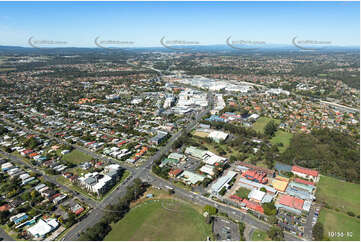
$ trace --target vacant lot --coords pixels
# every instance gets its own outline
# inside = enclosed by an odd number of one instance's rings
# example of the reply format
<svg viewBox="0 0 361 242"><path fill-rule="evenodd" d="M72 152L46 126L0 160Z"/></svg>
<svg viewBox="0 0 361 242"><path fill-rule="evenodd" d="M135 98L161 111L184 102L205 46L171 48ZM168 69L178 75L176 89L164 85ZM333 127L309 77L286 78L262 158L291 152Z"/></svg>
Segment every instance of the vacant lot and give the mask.
<svg viewBox="0 0 361 242"><path fill-rule="evenodd" d="M331 177L325 176L321 176L320 180L317 187L317 192L316 197L318 201L325 202L333 208L337 208L344 212L353 211L356 215L360 215L360 184L356 184L342 181Z"/></svg>
<svg viewBox="0 0 361 242"><path fill-rule="evenodd" d="M330 239L330 240L343 241L345 240L358 241L360 240L360 220L354 217L351 217L343 213L334 211L334 210L323 208L320 213L320 220L324 227L324 236ZM328 232L335 232L344 233L339 236L331 236Z"/></svg>
<svg viewBox="0 0 361 242"><path fill-rule="evenodd" d="M121 240L142 241L161 240L165 241L174 240L205 240L211 233L211 225L206 224L203 216L187 204L171 200L152 200L140 204L134 208L121 220L117 223L112 225L112 231L103 239L107 241Z"/></svg>
<svg viewBox="0 0 361 242"><path fill-rule="evenodd" d="M266 117L261 117L252 125L254 126L252 126L255 131L262 133L264 132L264 128L268 123L269 122L272 120L277 124L281 123L280 122L280 120L270 118Z"/></svg>
<svg viewBox="0 0 361 242"><path fill-rule="evenodd" d="M64 155L62 159L71 163L75 164L79 164L85 162L91 161L92 159L92 157L86 154L79 150L75 149L69 153Z"/></svg>
<svg viewBox="0 0 361 242"><path fill-rule="evenodd" d="M293 137L293 134L285 131L279 130L275 133L275 136L269 141L273 144L281 143L284 145L280 147L279 148L280 152L283 152L289 147L291 138Z"/></svg>

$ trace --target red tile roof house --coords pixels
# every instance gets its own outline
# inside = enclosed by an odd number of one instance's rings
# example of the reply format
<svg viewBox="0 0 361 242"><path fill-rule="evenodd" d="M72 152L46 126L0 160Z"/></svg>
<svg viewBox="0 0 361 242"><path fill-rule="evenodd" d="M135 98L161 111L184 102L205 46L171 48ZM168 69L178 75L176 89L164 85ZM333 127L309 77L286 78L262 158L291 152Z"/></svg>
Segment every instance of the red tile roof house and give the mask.
<svg viewBox="0 0 361 242"><path fill-rule="evenodd" d="M2 212L10 210L12 208L9 204L5 204L0 207L0 212Z"/></svg>
<svg viewBox="0 0 361 242"><path fill-rule="evenodd" d="M247 208L262 214L264 214L264 210L263 210L262 206L257 203L250 201L246 199L242 199L244 200L241 202L245 203L245 205Z"/></svg>
<svg viewBox="0 0 361 242"><path fill-rule="evenodd" d="M314 182L318 182L320 177L318 171L301 167L299 166L294 165L293 167L292 165L292 173L298 176L306 179L310 179Z"/></svg>
<svg viewBox="0 0 361 242"><path fill-rule="evenodd" d="M22 156L25 156L33 152L32 150L25 150L20 153Z"/></svg>
<svg viewBox="0 0 361 242"><path fill-rule="evenodd" d="M169 175L170 177L175 178L183 172L183 170L181 169L174 169L176 170L171 170L169 173Z"/></svg>

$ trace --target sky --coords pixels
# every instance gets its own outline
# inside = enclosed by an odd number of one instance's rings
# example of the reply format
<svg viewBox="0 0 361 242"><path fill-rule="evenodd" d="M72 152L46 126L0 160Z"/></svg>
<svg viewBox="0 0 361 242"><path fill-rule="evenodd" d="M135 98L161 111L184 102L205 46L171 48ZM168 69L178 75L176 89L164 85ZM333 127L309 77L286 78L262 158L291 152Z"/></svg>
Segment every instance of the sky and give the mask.
<svg viewBox="0 0 361 242"><path fill-rule="evenodd" d="M300 40L327 41L333 45L344 46L359 46L360 40L360 2L355 2L0 2L0 45L6 45L30 47L29 41L30 36L32 42L41 41L53 41L55 45L67 47L95 47L95 38L105 46L160 46L160 40L163 36L166 41L192 41L203 45L218 44L225 44L226 39L230 36L232 41L253 41L264 42L268 44L291 44L292 38L296 37Z"/></svg>

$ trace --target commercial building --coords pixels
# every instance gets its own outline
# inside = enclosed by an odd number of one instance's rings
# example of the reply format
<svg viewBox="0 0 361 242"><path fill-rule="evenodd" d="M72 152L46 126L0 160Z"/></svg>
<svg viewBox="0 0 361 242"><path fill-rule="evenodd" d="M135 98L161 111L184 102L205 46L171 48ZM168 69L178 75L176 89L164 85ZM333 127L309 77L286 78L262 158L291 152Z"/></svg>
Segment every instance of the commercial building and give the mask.
<svg viewBox="0 0 361 242"><path fill-rule="evenodd" d="M278 192L277 190L270 186L266 185L256 182L251 181L245 178L241 178L238 180L239 182L240 187L243 187L249 189L249 190L256 189L260 190L262 187L266 189L267 193L273 194L277 194Z"/></svg>
<svg viewBox="0 0 361 242"><path fill-rule="evenodd" d="M223 188L224 187L228 188L229 184L229 183L237 174L236 172L232 171L227 171L229 172L225 175L219 178L218 179L211 187L210 192L214 195L218 195L219 193Z"/></svg>
<svg viewBox="0 0 361 242"><path fill-rule="evenodd" d="M207 174L211 176L214 176L214 166L212 166L207 164L203 166L202 166L199 171L203 173Z"/></svg>
<svg viewBox="0 0 361 242"><path fill-rule="evenodd" d="M289 195L281 194L275 205L277 209L283 209L292 213L299 215L302 213L304 202L302 199L295 197Z"/></svg>
<svg viewBox="0 0 361 242"><path fill-rule="evenodd" d="M272 181L272 185L277 191L281 192L285 192L286 189L288 185L289 181L289 179L284 177L278 176L276 176Z"/></svg>
<svg viewBox="0 0 361 242"><path fill-rule="evenodd" d="M158 145L164 140L167 138L168 134L167 132L162 131L158 131L156 136L155 136L150 139L150 143Z"/></svg>
<svg viewBox="0 0 361 242"><path fill-rule="evenodd" d="M196 173L188 171L184 171L181 175L182 180L187 184L192 185L193 185L204 180L205 178L205 176L200 175Z"/></svg>
<svg viewBox="0 0 361 242"><path fill-rule="evenodd" d="M293 167L292 165L292 173L298 176L306 179L310 179L314 182L318 182L319 180L319 175L318 171L294 165Z"/></svg>

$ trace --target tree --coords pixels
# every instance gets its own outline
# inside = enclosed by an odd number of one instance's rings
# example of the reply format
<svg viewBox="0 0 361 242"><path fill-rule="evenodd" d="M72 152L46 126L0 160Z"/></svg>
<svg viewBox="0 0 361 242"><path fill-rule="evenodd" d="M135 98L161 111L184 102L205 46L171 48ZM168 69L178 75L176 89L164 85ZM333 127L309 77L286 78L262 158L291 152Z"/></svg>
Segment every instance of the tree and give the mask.
<svg viewBox="0 0 361 242"><path fill-rule="evenodd" d="M39 192L36 191L36 190L33 190L33 192L32 190L30 194L32 199L33 200L40 195Z"/></svg>
<svg viewBox="0 0 361 242"><path fill-rule="evenodd" d="M323 239L323 235L324 231L323 225L322 223L318 221L314 226L312 230L312 234L315 239L319 241Z"/></svg>
<svg viewBox="0 0 361 242"><path fill-rule="evenodd" d="M215 215L217 213L217 209L214 207L209 205L205 205L204 209L203 207L203 212L207 212L209 216Z"/></svg>
<svg viewBox="0 0 361 242"><path fill-rule="evenodd" d="M277 211L276 206L275 208L274 202L269 202L271 203L263 203L262 206L263 209L265 214L269 216L272 215L276 215Z"/></svg>
<svg viewBox="0 0 361 242"><path fill-rule="evenodd" d="M10 214L11 213L7 210L3 211L1 211L0 214L0 222L2 225L6 223L8 218Z"/></svg>
<svg viewBox="0 0 361 242"><path fill-rule="evenodd" d="M245 240L244 236L244 232L246 225L245 227L245 223L241 222L237 223L239 224L240 238L241 241L244 241Z"/></svg>
<svg viewBox="0 0 361 242"><path fill-rule="evenodd" d="M277 129L277 127L276 123L272 120L269 122L268 122L264 129L264 133L269 136L273 136Z"/></svg>
<svg viewBox="0 0 361 242"><path fill-rule="evenodd" d="M272 225L273 224L277 224L278 220L276 216L274 215L272 215L268 217L268 222Z"/></svg>
<svg viewBox="0 0 361 242"><path fill-rule="evenodd" d="M273 226L267 231L267 235L271 238L271 240L275 241L279 241L284 240L284 234L282 230L278 227L277 226Z"/></svg>

